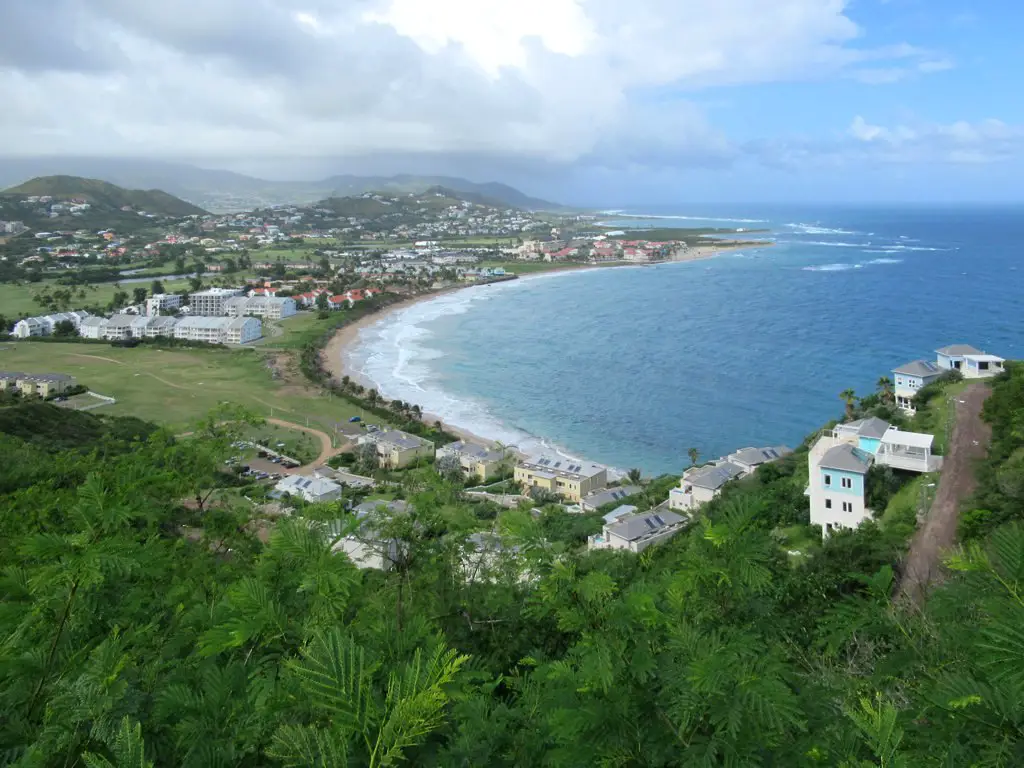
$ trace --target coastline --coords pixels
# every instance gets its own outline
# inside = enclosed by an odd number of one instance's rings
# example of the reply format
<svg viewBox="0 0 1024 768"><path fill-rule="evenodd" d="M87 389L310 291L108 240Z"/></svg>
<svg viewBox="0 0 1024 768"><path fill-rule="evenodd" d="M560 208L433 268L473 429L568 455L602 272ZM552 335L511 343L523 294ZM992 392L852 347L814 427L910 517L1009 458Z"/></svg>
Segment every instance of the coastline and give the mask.
<svg viewBox="0 0 1024 768"><path fill-rule="evenodd" d="M321 362L324 369L335 379L339 381L345 376L369 389L377 389L379 385L361 372L352 369L346 358L352 347L357 344L364 329L385 321L395 313L432 300L461 291L480 286L480 284L452 286L439 290L408 297L381 309L337 330L321 351ZM547 275L626 267L650 267L673 263L706 260L725 253L771 246L773 242L753 244L726 240L720 245L704 245L691 248L671 259L657 262L630 262L620 261L603 263L572 265L553 262L550 269L533 272L516 278L517 281ZM425 411L422 420L427 423L440 422L445 430L465 440L486 445L493 445L496 440L476 434L462 426L450 422L433 413Z"/></svg>

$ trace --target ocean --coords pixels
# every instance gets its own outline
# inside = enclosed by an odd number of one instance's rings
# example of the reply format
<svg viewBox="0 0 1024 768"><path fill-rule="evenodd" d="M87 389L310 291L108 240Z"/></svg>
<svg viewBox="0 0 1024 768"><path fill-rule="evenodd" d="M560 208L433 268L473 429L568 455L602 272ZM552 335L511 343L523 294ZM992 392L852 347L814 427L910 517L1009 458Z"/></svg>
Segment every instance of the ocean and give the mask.
<svg viewBox="0 0 1024 768"><path fill-rule="evenodd" d="M608 213L606 220L620 228L703 227L767 228L777 245L727 253L703 261L551 273L455 292L402 310L363 330L346 363L374 382L385 396L414 402L452 424L527 452L554 450L621 469L640 467L647 473L679 472L688 465L687 450L693 446L707 459L750 445L794 445L823 423L842 414L841 391L849 387L865 395L894 367L917 358L934 359L935 348L961 342L1009 358L1024 358L1024 208L800 208L749 205L653 207Z"/></svg>

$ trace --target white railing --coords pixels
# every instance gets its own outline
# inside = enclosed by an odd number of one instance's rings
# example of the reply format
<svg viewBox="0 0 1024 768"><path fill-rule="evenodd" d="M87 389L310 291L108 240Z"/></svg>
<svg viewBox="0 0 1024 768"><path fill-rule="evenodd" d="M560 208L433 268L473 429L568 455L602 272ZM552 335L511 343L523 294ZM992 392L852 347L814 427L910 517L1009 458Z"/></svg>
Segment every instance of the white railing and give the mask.
<svg viewBox="0 0 1024 768"><path fill-rule="evenodd" d="M875 457L878 463L892 468L924 473L940 471L944 457L938 456L911 456L906 454L880 453Z"/></svg>

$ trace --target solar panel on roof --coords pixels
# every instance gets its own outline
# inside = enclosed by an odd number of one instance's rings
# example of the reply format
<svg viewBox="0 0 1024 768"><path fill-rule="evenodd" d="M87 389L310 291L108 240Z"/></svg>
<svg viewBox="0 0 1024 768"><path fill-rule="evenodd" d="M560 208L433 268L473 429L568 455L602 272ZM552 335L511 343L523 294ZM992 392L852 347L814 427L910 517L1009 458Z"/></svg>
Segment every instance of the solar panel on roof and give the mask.
<svg viewBox="0 0 1024 768"><path fill-rule="evenodd" d="M654 518L660 526L665 526L666 524L664 520L659 516L661 515L654 515Z"/></svg>
<svg viewBox="0 0 1024 768"><path fill-rule="evenodd" d="M656 530L656 527L650 518L645 518L644 521L647 526L652 530Z"/></svg>

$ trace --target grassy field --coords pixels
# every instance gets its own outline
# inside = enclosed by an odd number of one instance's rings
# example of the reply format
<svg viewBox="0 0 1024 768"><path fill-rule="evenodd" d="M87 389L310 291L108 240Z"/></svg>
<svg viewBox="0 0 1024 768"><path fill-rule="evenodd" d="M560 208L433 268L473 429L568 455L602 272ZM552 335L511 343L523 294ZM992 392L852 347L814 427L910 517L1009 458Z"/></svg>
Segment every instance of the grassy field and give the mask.
<svg viewBox="0 0 1024 768"><path fill-rule="evenodd" d="M144 347L129 349L102 345L35 343L22 343L0 347L0 370L70 374L95 392L116 398L118 403L100 410L107 415L130 415L184 430L222 403L239 404L263 418L270 416L333 433L335 422L347 422L350 417L364 414L357 406L296 383L295 372L280 379L273 379L268 363L271 358L255 350L161 350Z"/></svg>
<svg viewBox="0 0 1024 768"><path fill-rule="evenodd" d="M299 461L303 464L309 463L316 459L320 452L320 441L307 433L271 424L264 424L245 430L244 438L253 441Z"/></svg>
<svg viewBox="0 0 1024 768"><path fill-rule="evenodd" d="M301 312L285 320L270 321L265 324L272 323L275 328L280 331L279 335L273 335L265 328L265 337L259 345L266 349L298 350L308 342L317 339L326 330L336 325L342 319L334 313L326 319L319 319L317 310Z"/></svg>
<svg viewBox="0 0 1024 768"><path fill-rule="evenodd" d="M69 288L77 295L79 286L63 286L51 280L34 283L0 283L0 314L12 319L21 315L39 315L47 312L32 299L46 288L52 290ZM99 305L104 306L109 303L118 289L114 283L94 284L95 290L88 286L81 286L85 291L85 298L73 300L71 309L79 309L85 306ZM162 280L165 291L171 293L188 291L188 280L181 280ZM131 295L132 290L137 287L150 288L151 280L139 283L121 283L121 290L127 291Z"/></svg>
<svg viewBox="0 0 1024 768"><path fill-rule="evenodd" d="M502 267L508 272L514 274L529 274L543 272L548 272L582 268L589 265L578 263L572 263L566 262L556 263L540 261L483 261L479 266L491 268Z"/></svg>

